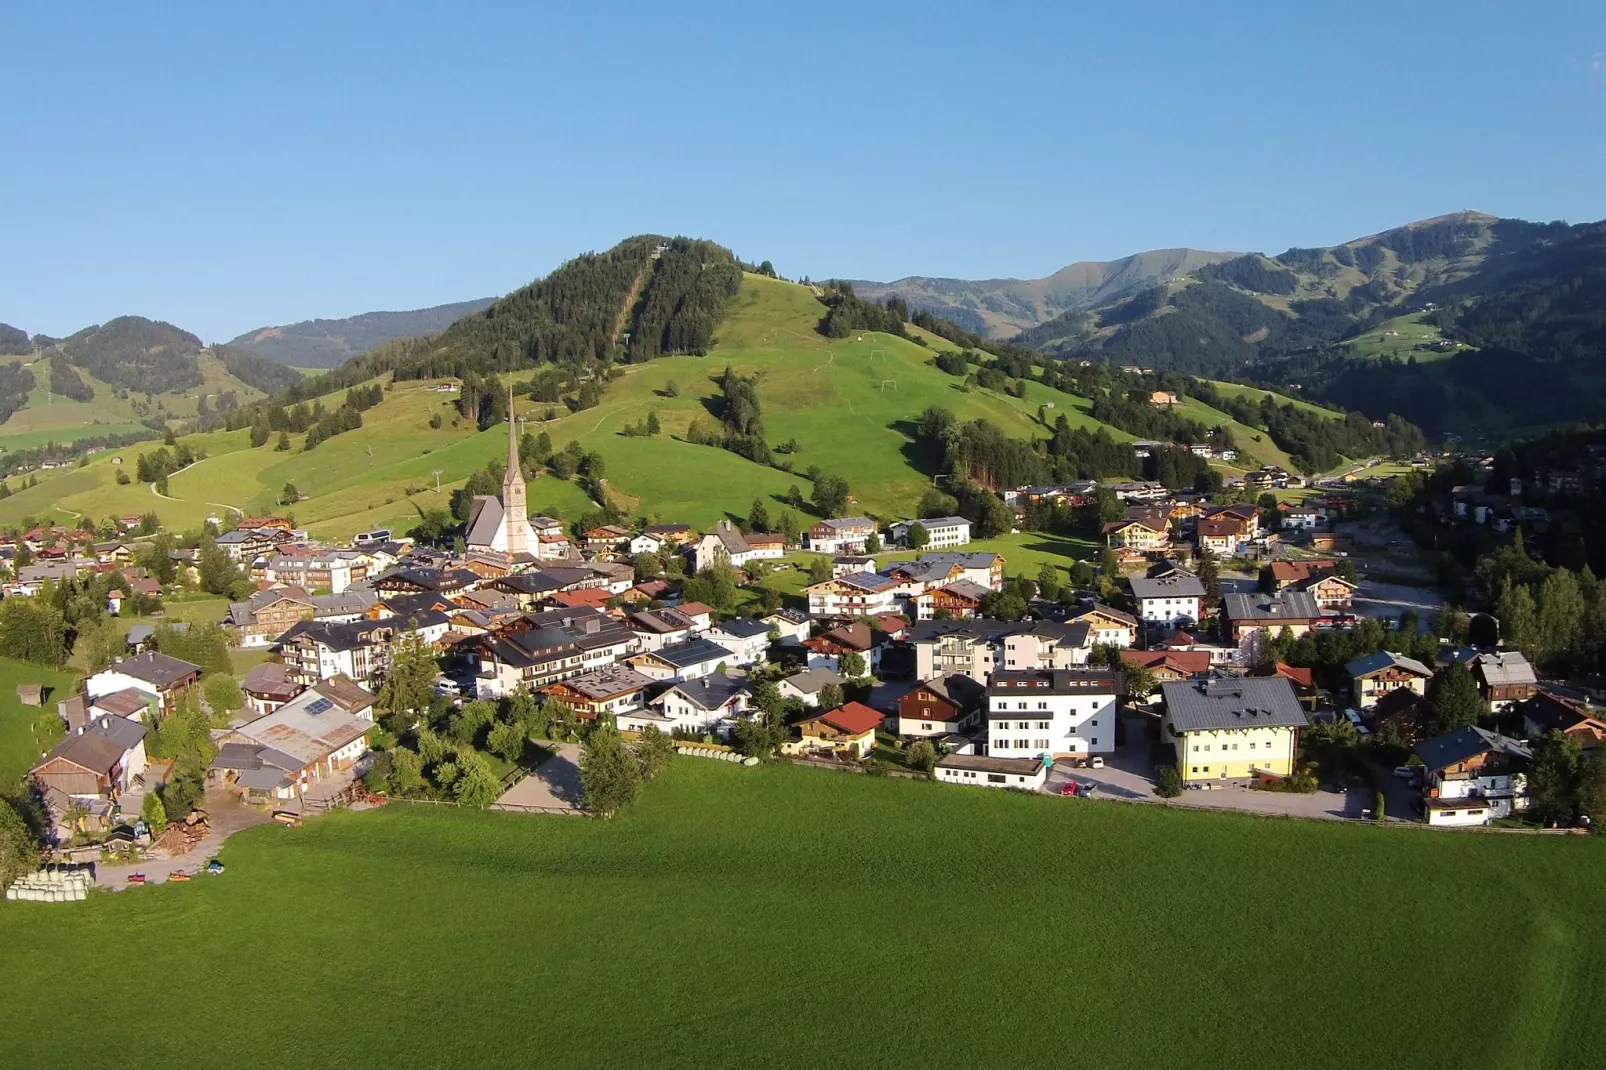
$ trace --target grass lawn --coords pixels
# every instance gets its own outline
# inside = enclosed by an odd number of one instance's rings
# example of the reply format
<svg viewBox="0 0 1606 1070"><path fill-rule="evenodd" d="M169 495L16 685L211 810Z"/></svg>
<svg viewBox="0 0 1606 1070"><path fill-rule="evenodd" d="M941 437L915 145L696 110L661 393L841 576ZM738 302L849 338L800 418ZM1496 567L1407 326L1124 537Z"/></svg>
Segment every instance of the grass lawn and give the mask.
<svg viewBox="0 0 1606 1070"><path fill-rule="evenodd" d="M372 1065L436 1067L523 1064L533 1052L560 1052L566 1066L1243 1066L1259 1053L1290 1053L1299 1067L1594 1067L1606 1025L1596 1006L1606 959L1606 919L1595 909L1606 874L1606 841L1393 830L1035 797L790 768L750 769L679 758L630 812L611 822L403 806L317 818L299 830L260 826L229 841L226 877L93 897L77 906L0 903L0 1049L8 1066L92 1065L114 1050L119 1066L169 1067L195 1058L227 1066ZM30 986L68 961L95 977L188 978L205 987L205 1013L107 1015L84 1004L38 998ZM1502 964L1499 990L1425 1005L1408 983L1429 963L1449 977L1487 972L1492 955ZM270 983L265 974L287 969L284 948L316 949L301 982ZM901 994L940 991L946 1012L909 1011Z"/></svg>
<svg viewBox="0 0 1606 1070"><path fill-rule="evenodd" d="M63 735L63 727L56 711L56 701L70 695L77 679L73 673L55 671L25 662L0 658L0 793L8 793L37 761L40 753L49 749ZM38 708L25 706L17 699L16 686L24 683L41 683L46 685L44 705Z"/></svg>
<svg viewBox="0 0 1606 1070"><path fill-rule="evenodd" d="M1418 364L1447 360L1471 347L1446 339L1437 326L1422 322L1426 313L1419 312L1385 321L1373 329L1344 343L1356 357L1372 359L1388 356L1403 360L1414 358ZM1441 352L1430 350L1416 350L1414 346L1449 342L1451 347Z"/></svg>
<svg viewBox="0 0 1606 1070"><path fill-rule="evenodd" d="M1006 576L1023 576L1034 579L1043 563L1047 562L1065 570L1076 560L1096 558L1103 547L1102 542L1075 536L1066 536L1035 532L1023 532L986 540L976 540L951 552L991 552L1000 554L1005 560ZM923 552L950 552L946 551L912 551L894 550L878 556L877 563L911 560Z"/></svg>

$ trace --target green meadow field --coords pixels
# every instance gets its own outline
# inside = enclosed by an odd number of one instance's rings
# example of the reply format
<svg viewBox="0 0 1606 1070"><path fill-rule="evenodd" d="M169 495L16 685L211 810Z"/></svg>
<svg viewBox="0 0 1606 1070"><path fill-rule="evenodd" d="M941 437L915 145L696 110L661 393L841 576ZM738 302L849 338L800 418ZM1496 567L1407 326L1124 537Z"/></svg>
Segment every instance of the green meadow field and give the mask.
<svg viewBox="0 0 1606 1070"><path fill-rule="evenodd" d="M912 426L921 411L936 404L964 419L987 419L1017 438L1046 437L1039 414L1093 430L1104 426L1089 416L1090 400L1028 382L1022 398L972 386L935 368L934 354L952 345L917 329L933 348L873 331L833 341L814 329L824 309L807 287L749 274L733 301L707 357L672 356L625 369L596 408L542 420L549 406L524 403L525 430L545 429L559 448L572 440L603 457L611 498L634 515L706 526L726 516L745 516L754 498L765 498L777 507L794 485L807 497L812 489L801 473L814 466L847 479L860 511L885 518L912 515L932 476L913 447ZM184 441L208 456L170 478L166 500L142 484L117 485L118 461L127 468L156 442L95 455L85 467L45 474L39 484L0 501L0 524L18 524L28 518L120 515L154 510L171 529L194 529L212 515L274 511L287 483L308 497L290 509L298 523L321 535L340 538L382 526L405 532L422 512L446 506L449 493L485 464L505 455L505 424L481 432L455 421L455 392L437 392L431 382L401 382L387 388L383 402L364 413L364 427L331 438L314 450L276 451L271 444L252 449L247 430L187 436ZM726 367L757 377L766 439L772 446L795 441L794 474L755 464L727 451L684 441L692 422L714 423L719 404L718 378ZM530 508L572 519L593 505L578 484L538 475L529 486ZM1261 434L1191 400L1188 414L1206 422L1232 425L1247 459L1288 466L1288 457ZM656 410L664 432L655 438L625 437L623 431ZM342 390L323 399L328 407L340 404ZM1135 436L1106 428L1120 442Z"/></svg>
<svg viewBox="0 0 1606 1070"><path fill-rule="evenodd" d="M17 660L0 658L0 794L9 794L36 762L40 753L49 750L63 735L63 726L56 712L56 702L75 690L76 678L73 673L52 670ZM25 706L17 697L17 686L25 683L42 683L46 689L44 705L40 707Z"/></svg>
<svg viewBox="0 0 1606 1070"><path fill-rule="evenodd" d="M610 822L405 806L316 818L297 831L268 825L238 835L224 848L225 876L90 897L86 904L0 904L0 1061L13 1066L121 1065L344 1066L799 1066L1243 1067L1597 1067L1606 1025L1597 1003L1606 966L1606 841L1377 828L1031 796L782 767L747 769L682 757L649 786L633 810ZM70 971L162 995L133 1013L80 1014L61 1029L62 1000L39 986Z"/></svg>

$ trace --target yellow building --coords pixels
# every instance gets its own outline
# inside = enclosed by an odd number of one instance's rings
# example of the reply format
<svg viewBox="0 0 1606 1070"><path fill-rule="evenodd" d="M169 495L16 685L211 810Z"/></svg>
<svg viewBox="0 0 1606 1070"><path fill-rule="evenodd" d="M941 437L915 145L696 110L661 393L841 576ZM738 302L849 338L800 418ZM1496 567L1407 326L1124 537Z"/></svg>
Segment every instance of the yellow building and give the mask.
<svg viewBox="0 0 1606 1070"><path fill-rule="evenodd" d="M1175 746L1178 768L1184 784L1238 786L1251 782L1261 771L1285 777L1293 772L1300 730L1309 723L1290 681L1282 677L1214 679L1168 682L1161 687L1164 703L1161 737Z"/></svg>
<svg viewBox="0 0 1606 1070"><path fill-rule="evenodd" d="M1109 546L1113 549L1126 549L1141 553L1159 552L1170 548L1168 525L1164 519L1150 516L1144 516L1106 523L1103 530Z"/></svg>

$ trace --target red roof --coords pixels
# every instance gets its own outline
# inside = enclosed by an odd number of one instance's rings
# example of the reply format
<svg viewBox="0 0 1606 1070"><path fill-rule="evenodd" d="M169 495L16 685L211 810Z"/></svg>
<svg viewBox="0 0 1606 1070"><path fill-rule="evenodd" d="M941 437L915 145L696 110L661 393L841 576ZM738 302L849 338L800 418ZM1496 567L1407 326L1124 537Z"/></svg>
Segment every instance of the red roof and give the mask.
<svg viewBox="0 0 1606 1070"><path fill-rule="evenodd" d="M821 721L851 735L858 735L875 730L882 724L884 715L858 702L849 702L840 708L829 712L820 717Z"/></svg>
<svg viewBox="0 0 1606 1070"><path fill-rule="evenodd" d="M550 600L560 606L567 608L585 608L605 606L612 596L606 588L587 588L578 590L559 592L552 596Z"/></svg>
<svg viewBox="0 0 1606 1070"><path fill-rule="evenodd" d="M678 612L687 615L712 615L715 611L712 607L700 602L684 602L672 607Z"/></svg>
<svg viewBox="0 0 1606 1070"><path fill-rule="evenodd" d="M1249 674L1256 677L1267 677L1280 676L1303 688L1310 688L1314 686L1313 681L1312 670L1307 667L1296 667L1279 662L1269 665L1258 667Z"/></svg>
<svg viewBox="0 0 1606 1070"><path fill-rule="evenodd" d="M1281 584L1296 582L1335 571L1337 566L1333 560L1300 560L1298 561L1275 561L1270 566L1273 577Z"/></svg>
<svg viewBox="0 0 1606 1070"><path fill-rule="evenodd" d="M1165 668L1191 676L1208 672L1211 666L1211 654L1206 651L1141 650L1120 650L1120 656L1129 663L1150 669Z"/></svg>

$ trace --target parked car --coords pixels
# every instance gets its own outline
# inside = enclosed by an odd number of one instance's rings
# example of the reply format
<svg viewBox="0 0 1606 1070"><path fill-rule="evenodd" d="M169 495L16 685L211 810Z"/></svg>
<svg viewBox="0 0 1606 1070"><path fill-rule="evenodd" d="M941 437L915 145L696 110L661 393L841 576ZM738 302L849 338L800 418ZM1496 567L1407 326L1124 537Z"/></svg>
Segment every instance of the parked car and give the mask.
<svg viewBox="0 0 1606 1070"><path fill-rule="evenodd" d="M1096 769L1102 769L1105 765L1104 759L1100 756L1093 756L1089 762L1089 767Z"/></svg>
<svg viewBox="0 0 1606 1070"><path fill-rule="evenodd" d="M1416 768L1408 765L1395 767L1393 770L1393 775L1408 782L1414 781L1416 777Z"/></svg>
<svg viewBox="0 0 1606 1070"><path fill-rule="evenodd" d="M461 689L456 681L442 675L436 682L435 687L435 692L440 695L452 696L456 696L461 693Z"/></svg>

